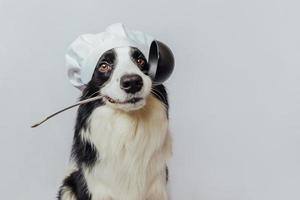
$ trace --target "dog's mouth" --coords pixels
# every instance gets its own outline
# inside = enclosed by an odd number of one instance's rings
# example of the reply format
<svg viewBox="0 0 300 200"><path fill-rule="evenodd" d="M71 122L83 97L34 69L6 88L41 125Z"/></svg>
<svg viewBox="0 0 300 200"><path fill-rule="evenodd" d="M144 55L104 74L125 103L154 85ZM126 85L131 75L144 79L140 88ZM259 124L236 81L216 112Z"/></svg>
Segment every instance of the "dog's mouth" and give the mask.
<svg viewBox="0 0 300 200"><path fill-rule="evenodd" d="M125 101L116 100L108 96L105 96L105 100L106 98L110 103L117 104L134 104L142 100L143 100L143 98L137 97L135 97Z"/></svg>

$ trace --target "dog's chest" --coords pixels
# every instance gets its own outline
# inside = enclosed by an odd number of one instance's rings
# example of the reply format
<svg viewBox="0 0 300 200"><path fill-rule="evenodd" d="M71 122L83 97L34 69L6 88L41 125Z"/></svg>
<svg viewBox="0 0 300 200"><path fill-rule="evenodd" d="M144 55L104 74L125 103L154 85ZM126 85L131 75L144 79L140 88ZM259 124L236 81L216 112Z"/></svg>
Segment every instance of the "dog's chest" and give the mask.
<svg viewBox="0 0 300 200"><path fill-rule="evenodd" d="M92 170L86 170L85 174L88 186L94 196L93 200L105 195L123 199L138 200L142 199L157 175L165 168L165 161L170 156L171 148L168 133L168 122L165 110L161 103L153 97L148 99L147 105L143 109L129 113L113 109L108 106L103 106L96 109L91 116L89 132L82 134L84 138L93 143L99 153L99 157L98 161Z"/></svg>

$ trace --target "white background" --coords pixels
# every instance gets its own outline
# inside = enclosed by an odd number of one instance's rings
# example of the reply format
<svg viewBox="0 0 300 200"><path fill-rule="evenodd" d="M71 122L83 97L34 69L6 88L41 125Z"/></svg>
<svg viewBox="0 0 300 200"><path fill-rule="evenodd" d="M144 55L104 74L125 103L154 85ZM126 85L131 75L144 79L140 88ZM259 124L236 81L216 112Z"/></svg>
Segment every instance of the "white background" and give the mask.
<svg viewBox="0 0 300 200"><path fill-rule="evenodd" d="M37 129L30 129L29 126L46 115L75 101L81 94L68 83L64 63L64 54L68 45L80 34L88 32L93 33L102 31L108 25L115 22L122 22L135 29L143 30L168 44L173 50L176 57L176 67L173 75L167 84L169 89L171 109L171 127L174 143L173 157L170 163L170 191L172 200L300 200L300 194L300 23L299 0L222 0L174 1L155 0L143 1L139 0L123 1L108 0L104 1L88 0L75 1L55 0L18 0L0 0L0 87L1 91L0 106L0 185L1 199L14 200L47 200L54 199L68 162L74 125L75 109L59 116Z"/></svg>

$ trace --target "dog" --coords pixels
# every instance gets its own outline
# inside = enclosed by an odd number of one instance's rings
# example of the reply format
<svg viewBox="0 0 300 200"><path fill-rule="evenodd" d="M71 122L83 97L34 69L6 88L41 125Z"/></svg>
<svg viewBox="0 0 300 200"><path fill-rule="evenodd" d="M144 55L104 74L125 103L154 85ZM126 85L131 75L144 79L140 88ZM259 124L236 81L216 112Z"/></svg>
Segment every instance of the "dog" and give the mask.
<svg viewBox="0 0 300 200"><path fill-rule="evenodd" d="M168 112L169 106L167 93L164 85L154 85L148 75L149 63L141 51L134 47L117 47L109 50L102 54L98 61L91 79L82 93L81 100L87 99L91 97L102 96L100 100L81 105L78 109L71 153L70 171L64 179L58 193L58 200L168 200L167 188L168 174L167 160L171 157L171 138L168 129Z"/></svg>

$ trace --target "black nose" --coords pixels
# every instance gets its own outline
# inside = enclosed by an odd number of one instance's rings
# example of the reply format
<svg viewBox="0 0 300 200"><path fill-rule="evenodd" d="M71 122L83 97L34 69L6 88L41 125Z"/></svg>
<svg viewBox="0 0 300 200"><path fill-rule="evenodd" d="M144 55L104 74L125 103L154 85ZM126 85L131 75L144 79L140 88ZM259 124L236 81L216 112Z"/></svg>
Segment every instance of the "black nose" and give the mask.
<svg viewBox="0 0 300 200"><path fill-rule="evenodd" d="M142 77L136 74L131 74L129 75L125 75L121 77L120 83L121 89L128 93L135 93L139 91L140 91L143 86L143 81Z"/></svg>

